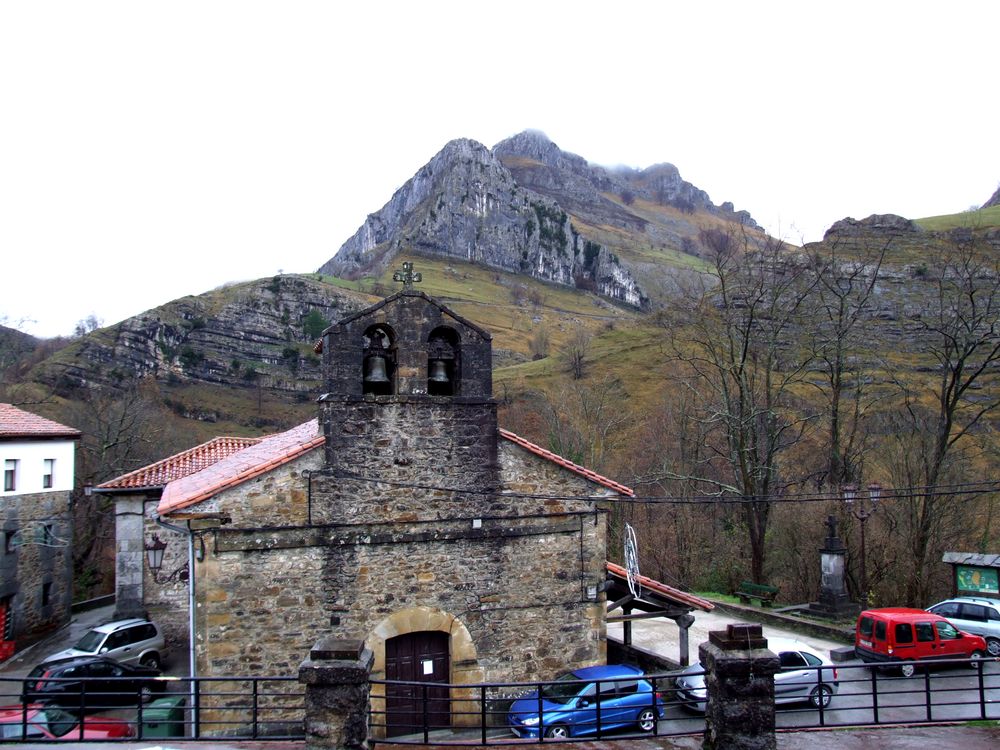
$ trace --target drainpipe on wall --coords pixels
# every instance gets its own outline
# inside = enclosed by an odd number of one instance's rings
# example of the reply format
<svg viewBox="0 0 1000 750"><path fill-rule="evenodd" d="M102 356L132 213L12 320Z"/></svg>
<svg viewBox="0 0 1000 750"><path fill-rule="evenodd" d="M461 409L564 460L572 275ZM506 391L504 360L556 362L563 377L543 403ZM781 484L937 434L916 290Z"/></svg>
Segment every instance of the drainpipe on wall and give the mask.
<svg viewBox="0 0 1000 750"><path fill-rule="evenodd" d="M188 542L188 573L189 643L188 655L189 659L189 684L191 715L191 725L194 729L195 738L199 735L196 699L196 683L195 618L195 572L194 535L189 525L185 527L174 525L163 520L157 513L153 517L156 524L167 529L186 535Z"/></svg>

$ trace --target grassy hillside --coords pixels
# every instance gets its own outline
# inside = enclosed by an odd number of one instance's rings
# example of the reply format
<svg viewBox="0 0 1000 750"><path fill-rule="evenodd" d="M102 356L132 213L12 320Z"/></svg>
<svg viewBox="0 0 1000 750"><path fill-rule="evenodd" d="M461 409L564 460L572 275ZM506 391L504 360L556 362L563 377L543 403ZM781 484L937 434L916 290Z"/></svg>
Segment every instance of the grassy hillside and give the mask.
<svg viewBox="0 0 1000 750"><path fill-rule="evenodd" d="M981 229L996 228L1000 227L1000 206L994 206L989 208L967 211L955 214L935 216L915 220L918 225L927 230L934 231L945 231L958 228Z"/></svg>

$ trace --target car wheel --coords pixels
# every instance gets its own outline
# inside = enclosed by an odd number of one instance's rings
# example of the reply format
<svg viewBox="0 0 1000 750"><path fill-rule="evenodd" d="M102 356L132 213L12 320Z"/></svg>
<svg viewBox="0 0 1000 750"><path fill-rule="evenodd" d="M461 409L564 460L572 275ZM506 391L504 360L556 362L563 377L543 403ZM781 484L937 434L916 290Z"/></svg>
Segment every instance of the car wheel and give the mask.
<svg viewBox="0 0 1000 750"><path fill-rule="evenodd" d="M990 657L1000 657L1000 639L993 638L989 638L987 641L987 651Z"/></svg>
<svg viewBox="0 0 1000 750"><path fill-rule="evenodd" d="M637 717L637 723L641 731L646 732L651 732L654 728L656 724L656 717L653 710L648 708L642 710Z"/></svg>
<svg viewBox="0 0 1000 750"><path fill-rule="evenodd" d="M160 660L158 655L154 653L150 653L143 656L140 661L140 665L146 667L154 669L160 669L161 665Z"/></svg>
<svg viewBox="0 0 1000 750"><path fill-rule="evenodd" d="M915 664L912 662L905 662L899 666L899 670L900 674L904 677L911 677L915 674L916 668Z"/></svg>
<svg viewBox="0 0 1000 750"><path fill-rule="evenodd" d="M809 699L812 706L818 708L822 707L824 708L828 707L832 699L833 693L832 689L826 685L821 685L813 689L810 695Z"/></svg>
<svg viewBox="0 0 1000 750"><path fill-rule="evenodd" d="M981 661L985 655L982 651L976 650L971 653L969 659L969 665L972 669L976 669Z"/></svg>
<svg viewBox="0 0 1000 750"><path fill-rule="evenodd" d="M569 733L568 728L564 725L558 724L550 727L546 730L545 735L547 738L558 739L565 739L569 737Z"/></svg>

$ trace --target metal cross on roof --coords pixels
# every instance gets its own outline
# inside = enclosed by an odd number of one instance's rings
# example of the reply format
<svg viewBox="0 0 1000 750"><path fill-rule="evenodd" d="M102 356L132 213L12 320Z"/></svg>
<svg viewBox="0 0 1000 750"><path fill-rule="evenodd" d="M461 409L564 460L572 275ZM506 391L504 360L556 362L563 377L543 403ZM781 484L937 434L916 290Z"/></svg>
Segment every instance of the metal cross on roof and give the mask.
<svg viewBox="0 0 1000 750"><path fill-rule="evenodd" d="M394 271L393 281L403 283L405 289L411 287L413 283L417 283L422 281L422 277L420 272L413 273L413 263L406 260L403 264L403 271Z"/></svg>

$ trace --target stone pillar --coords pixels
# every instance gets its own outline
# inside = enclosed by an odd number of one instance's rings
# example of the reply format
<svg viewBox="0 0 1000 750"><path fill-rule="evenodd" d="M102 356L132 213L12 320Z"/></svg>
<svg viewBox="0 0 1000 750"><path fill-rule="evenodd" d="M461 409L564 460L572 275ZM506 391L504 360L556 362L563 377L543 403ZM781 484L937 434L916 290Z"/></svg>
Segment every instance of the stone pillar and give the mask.
<svg viewBox="0 0 1000 750"><path fill-rule="evenodd" d="M700 660L706 671L705 677L707 690L706 721L703 750L776 750L775 726L774 675L780 668L779 658L767 648L767 641L762 635L761 626L749 624L730 624L725 631L710 631L708 642L702 643L699 649Z"/></svg>
<svg viewBox="0 0 1000 750"><path fill-rule="evenodd" d="M679 629L679 662L680 666L685 667L689 666L689 629L696 619L690 614L683 614L673 618Z"/></svg>
<svg viewBox="0 0 1000 750"><path fill-rule="evenodd" d="M368 749L369 682L374 656L361 641L328 637L322 639L311 649L309 657L299 666L299 682L305 684L305 730L307 750L330 749Z"/></svg>
<svg viewBox="0 0 1000 750"><path fill-rule="evenodd" d="M146 616L146 607L144 599L143 578L145 567L144 532L144 504L142 496L131 495L115 499L116 549L115 610L114 620Z"/></svg>

